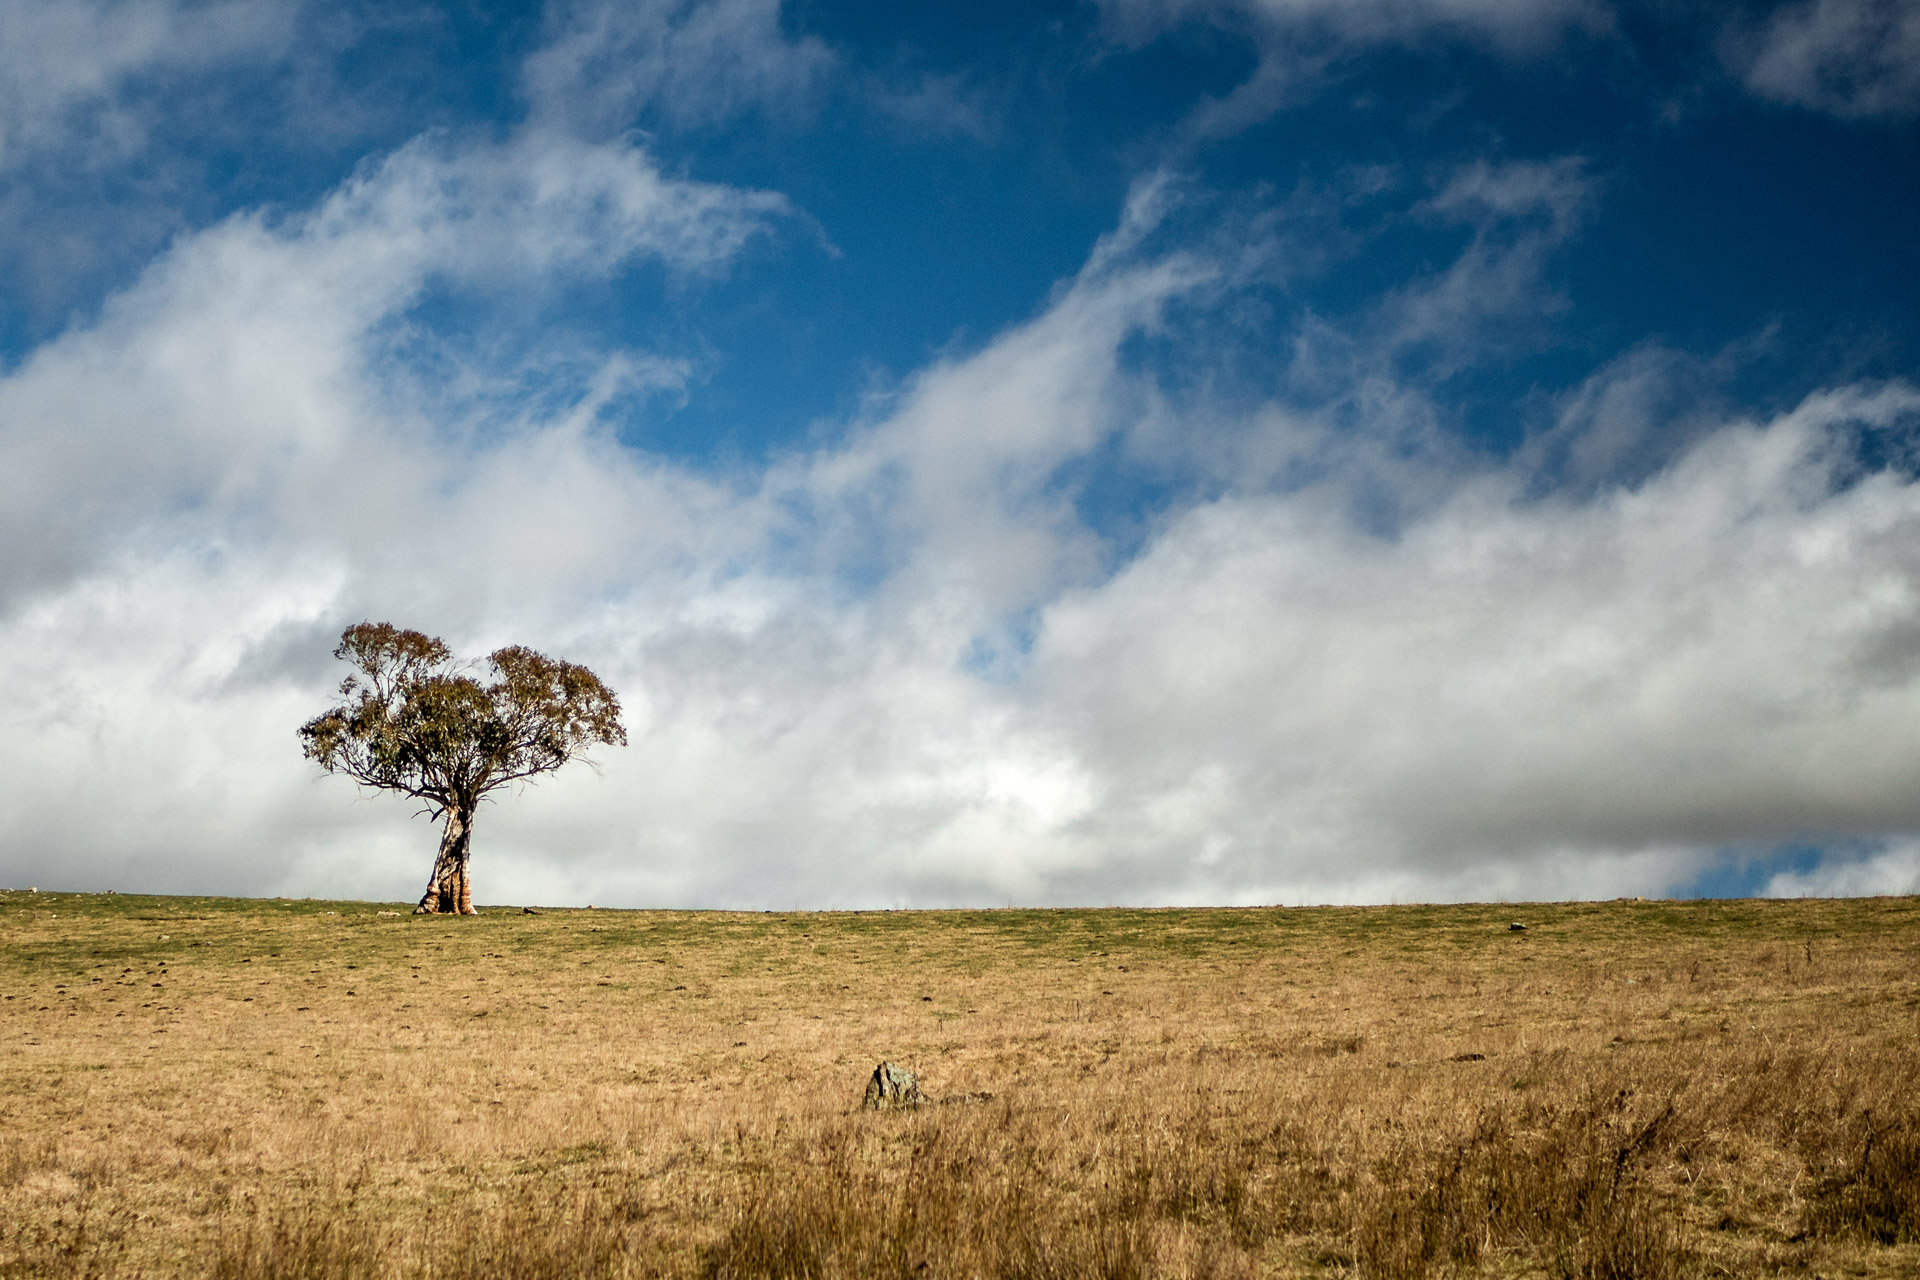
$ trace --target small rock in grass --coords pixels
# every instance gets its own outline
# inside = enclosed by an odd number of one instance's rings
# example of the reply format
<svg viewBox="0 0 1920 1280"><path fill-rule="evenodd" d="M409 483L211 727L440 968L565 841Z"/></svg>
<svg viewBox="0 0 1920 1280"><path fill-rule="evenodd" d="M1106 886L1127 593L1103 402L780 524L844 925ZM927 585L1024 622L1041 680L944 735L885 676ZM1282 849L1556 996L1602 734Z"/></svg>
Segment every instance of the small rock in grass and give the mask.
<svg viewBox="0 0 1920 1280"><path fill-rule="evenodd" d="M924 1100L914 1073L884 1060L876 1068L866 1087L863 1103L864 1109L888 1109L919 1106Z"/></svg>
<svg viewBox="0 0 1920 1280"><path fill-rule="evenodd" d="M1508 927L1510 932L1523 932L1527 930L1528 926L1523 923L1517 922L1512 922Z"/></svg>

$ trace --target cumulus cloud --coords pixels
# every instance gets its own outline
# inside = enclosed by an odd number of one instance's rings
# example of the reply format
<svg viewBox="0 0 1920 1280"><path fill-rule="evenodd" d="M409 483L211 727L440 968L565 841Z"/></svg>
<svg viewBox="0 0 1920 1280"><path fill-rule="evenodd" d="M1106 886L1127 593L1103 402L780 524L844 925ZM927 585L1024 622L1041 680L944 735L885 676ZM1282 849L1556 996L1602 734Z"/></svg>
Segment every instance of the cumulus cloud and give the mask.
<svg viewBox="0 0 1920 1280"><path fill-rule="evenodd" d="M6 565L0 659L6 670L0 840L9 874L44 885L410 896L431 842L401 804L313 776L292 735L339 678L325 655L342 626L371 616L435 631L470 653L518 641L594 666L626 699L633 746L488 810L476 844L483 895L496 899L762 905L1348 900L1657 893L1688 882L1724 849L1822 832L1867 840L1920 825L1920 483L1859 465L1859 435L1913 430L1920 392L1901 384L1836 387L1768 419L1702 412L1655 465L1623 471L1615 435L1672 415L1685 365L1649 347L1594 375L1534 444L1505 461L1406 446L1402 405L1421 399L1374 358L1351 363L1372 387L1230 413L1200 392L1171 396L1128 350L1240 288L1241 263L1160 234L1180 191L1164 177L1140 183L1120 223L1033 319L922 370L844 431L746 476L703 473L617 444L607 409L633 387L673 382L674 364L646 352L586 353L567 393L529 395L416 376L404 342L423 291L603 275L640 256L692 274L720 270L784 206L776 196L664 177L642 150L531 131L499 143L428 137L365 169L308 212L235 218L182 241L103 311L0 378ZM1585 198L1577 164L1461 169L1426 209L1477 229L1462 264L1568 225ZM1194 481L1121 560L1080 509L1076 477L1088 457L1152 436L1149 462ZM1394 348L1409 304L1389 298L1348 340ZM1295 462L1217 470L1190 452Z"/></svg>
<svg viewBox="0 0 1920 1280"><path fill-rule="evenodd" d="M1820 396L1772 423L1724 425L1647 483L1584 501L1521 499L1518 476L1490 470L1387 540L1357 533L1337 503L1302 494L1227 497L1183 515L1149 551L1108 584L1069 596L1049 611L1035 647L1035 679L1082 715L1115 799L1094 838L1153 862L1157 840L1178 829L1190 848L1211 832L1218 864L1285 897L1316 881L1330 894L1357 866L1410 894L1464 868L1507 891L1565 891L1555 857L1576 857L1600 874L1643 850L1711 847L1810 829L1898 828L1913 821L1907 717L1916 693L1904 649L1914 623L1914 560L1905 548L1920 510L1913 485L1886 475L1849 487L1836 482L1837 432L1847 423L1890 424L1920 409L1913 390Z"/></svg>
<svg viewBox="0 0 1920 1280"><path fill-rule="evenodd" d="M638 0L578 0L554 5L548 12L549 41L526 61L522 82L539 120L596 138L630 129L649 110L677 126L713 124L754 110L790 108L803 102L835 60L830 48L814 36L791 39L782 31L779 0Z"/></svg>
<svg viewBox="0 0 1920 1280"><path fill-rule="evenodd" d="M1905 0L1808 0L1781 8L1758 26L1734 28L1723 41L1725 55L1751 92L1767 100L1819 110L1845 118L1910 117L1920 110L1920 9Z"/></svg>
<svg viewBox="0 0 1920 1280"><path fill-rule="evenodd" d="M416 462L394 464L389 455L429 450L453 424L425 424L394 413L381 339L430 283L522 286L574 274L601 274L634 257L654 257L681 271L711 271L786 205L779 197L663 177L643 152L621 143L599 146L528 134L502 145L457 145L443 138L424 138L356 176L311 212L277 226L258 214L238 216L186 240L110 303L99 321L40 347L0 384L7 466L0 481L0 527L12 552L0 574L0 602L11 602L87 567L95 556L156 521L305 518L350 526L357 507L377 529L382 505L407 505Z"/></svg>

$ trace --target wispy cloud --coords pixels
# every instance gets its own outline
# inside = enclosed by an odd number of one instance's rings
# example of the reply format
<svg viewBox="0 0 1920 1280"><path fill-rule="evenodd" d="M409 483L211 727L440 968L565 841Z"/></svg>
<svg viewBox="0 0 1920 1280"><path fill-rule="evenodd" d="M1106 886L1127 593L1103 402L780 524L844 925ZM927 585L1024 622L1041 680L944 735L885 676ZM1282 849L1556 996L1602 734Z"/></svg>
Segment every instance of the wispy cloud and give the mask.
<svg viewBox="0 0 1920 1280"><path fill-rule="evenodd" d="M1148 40L1181 23L1195 20L1248 25L1288 39L1331 39L1354 44L1402 40L1448 31L1490 40L1512 47L1533 47L1550 40L1570 25L1604 26L1610 23L1610 6L1590 0L1100 0L1104 15L1116 33L1133 42Z"/></svg>
<svg viewBox="0 0 1920 1280"><path fill-rule="evenodd" d="M1141 47L1185 25L1203 24L1237 34L1257 49L1257 66L1232 92L1200 101L1185 124L1189 137L1203 139L1231 135L1315 94L1369 51L1466 41L1518 61L1551 58L1575 32L1622 41L1637 39L1665 44L1660 61L1673 61L1680 80L1668 90L1685 98L1712 79L1713 47L1747 92L1765 100L1817 110L1847 119L1907 119L1920 112L1920 12L1906 0L1798 0L1763 7L1759 15L1721 20L1680 10L1639 12L1631 25L1654 34L1629 37L1606 0L1099 0L1106 35L1122 47ZM1674 53L1697 48L1698 59Z"/></svg>
<svg viewBox="0 0 1920 1280"><path fill-rule="evenodd" d="M123 157L141 146L158 110L152 102L133 101L130 91L156 79L202 72L240 59L273 61L286 53L300 0L68 0L60 4L23 3L0 7L0 167L17 164L25 151L58 148L65 163L86 165Z"/></svg>
<svg viewBox="0 0 1920 1280"><path fill-rule="evenodd" d="M780 0L638 0L570 0L548 10L549 41L528 59L522 79L537 121L599 139L634 127L650 114L673 125L713 125L752 111L782 113L802 106L837 59L823 41L811 36L791 38L782 30Z"/></svg>
<svg viewBox="0 0 1920 1280"><path fill-rule="evenodd" d="M1393 293L1387 304L1395 347L1421 346L1439 351L1444 370L1484 351L1490 326L1524 325L1567 305L1546 283L1547 256L1572 234L1591 203L1594 186L1578 156L1546 162L1471 163L1452 175L1443 188L1417 212L1472 228L1471 244L1442 273L1410 282Z"/></svg>
<svg viewBox="0 0 1920 1280"><path fill-rule="evenodd" d="M1513 57L1536 57L1548 51L1570 30L1606 31L1612 25L1612 6L1595 0L1099 0L1108 38L1125 47L1140 47L1185 24L1202 23L1237 33L1252 41L1259 59L1253 72L1227 95L1202 100L1189 116L1183 132L1192 140L1229 136L1320 90L1330 75L1361 53L1381 47L1460 39L1487 46Z"/></svg>
<svg viewBox="0 0 1920 1280"><path fill-rule="evenodd" d="M1920 8L1904 0L1807 0L1778 9L1760 23L1732 27L1723 40L1724 55L1751 92L1767 100L1828 112L1844 118L1909 117L1920 111Z"/></svg>
<svg viewBox="0 0 1920 1280"><path fill-rule="evenodd" d="M911 77L870 76L865 95L875 108L913 134L932 136L960 136L983 142L992 141L1001 128L1000 114L984 88L964 72L942 73L923 71Z"/></svg>

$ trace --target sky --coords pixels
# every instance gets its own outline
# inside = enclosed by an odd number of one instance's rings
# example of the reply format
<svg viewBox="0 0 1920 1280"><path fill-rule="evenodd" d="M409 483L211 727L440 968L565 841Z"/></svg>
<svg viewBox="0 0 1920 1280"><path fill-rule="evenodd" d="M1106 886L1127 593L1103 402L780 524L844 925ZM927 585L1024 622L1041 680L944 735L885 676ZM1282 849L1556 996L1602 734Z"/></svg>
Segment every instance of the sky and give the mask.
<svg viewBox="0 0 1920 1280"><path fill-rule="evenodd" d="M1920 14L1912 0L1130 0L942 6L799 0L21 0L0 11L0 887L411 900L423 889L437 834L404 798L361 792L302 758L295 730L335 697L339 632L366 619L430 632L468 656L519 643L590 667L621 695L630 740L482 809L472 867L479 902L761 908L1327 903L1920 892Z"/></svg>

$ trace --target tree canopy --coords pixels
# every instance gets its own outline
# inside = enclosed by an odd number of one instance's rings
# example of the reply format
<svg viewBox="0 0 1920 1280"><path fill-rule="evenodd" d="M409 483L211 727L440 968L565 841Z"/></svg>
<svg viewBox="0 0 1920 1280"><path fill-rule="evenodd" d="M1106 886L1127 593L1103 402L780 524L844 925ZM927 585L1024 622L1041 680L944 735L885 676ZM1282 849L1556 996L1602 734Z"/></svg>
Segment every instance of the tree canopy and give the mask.
<svg viewBox="0 0 1920 1280"><path fill-rule="evenodd" d="M404 793L427 802L431 816L448 820L440 855L420 910L471 910L465 863L473 814L481 798L502 787L554 771L597 745L626 744L617 696L586 667L553 659L519 645L498 649L478 664L457 662L445 642L418 632L370 621L347 628L333 654L355 668L339 687L343 701L304 724L299 731L305 755L330 773L343 773L365 786ZM458 904L448 908L441 899L450 891Z"/></svg>

